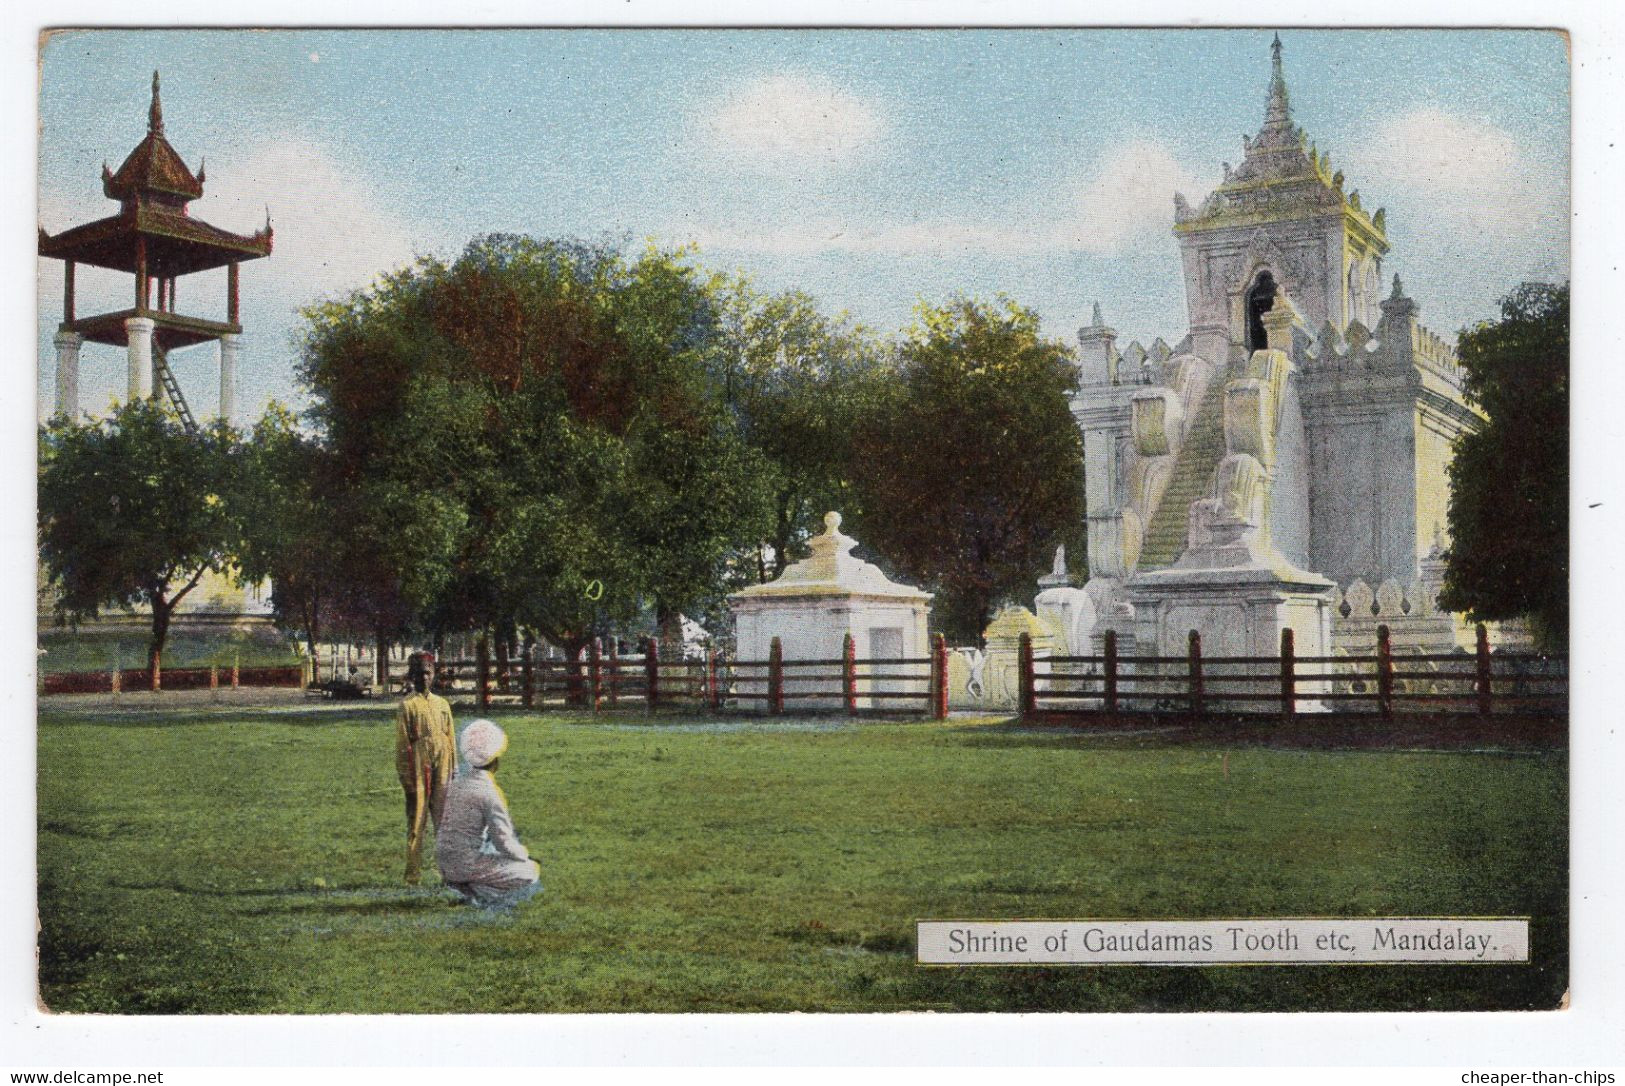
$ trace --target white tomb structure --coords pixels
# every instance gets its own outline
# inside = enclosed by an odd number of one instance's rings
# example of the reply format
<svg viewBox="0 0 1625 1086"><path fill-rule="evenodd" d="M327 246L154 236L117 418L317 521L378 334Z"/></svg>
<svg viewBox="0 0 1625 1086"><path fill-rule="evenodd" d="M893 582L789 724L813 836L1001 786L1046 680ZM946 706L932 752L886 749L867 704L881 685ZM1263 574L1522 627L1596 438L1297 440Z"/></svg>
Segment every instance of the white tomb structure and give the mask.
<svg viewBox="0 0 1625 1086"><path fill-rule="evenodd" d="M1461 620L1436 609L1452 441L1483 421L1462 395L1462 371L1451 348L1417 322L1419 308L1393 276L1391 295L1381 298L1382 263L1389 250L1383 208L1371 213L1292 119L1277 37L1263 126L1244 142L1244 161L1197 207L1174 194L1174 232L1181 248L1190 327L1177 346L1133 344L1120 352L1096 305L1090 326L1080 329L1080 388L1071 407L1084 436L1092 628L1070 647L1075 654L1099 652L1105 630L1115 630L1122 654L1182 656L1190 629L1200 631L1208 654L1275 656L1283 627L1293 629L1299 656L1373 652L1378 622L1391 625L1396 649L1447 651L1472 642Z"/></svg>
<svg viewBox="0 0 1625 1086"><path fill-rule="evenodd" d="M931 594L913 587L892 582L877 567L852 555L858 541L840 532L841 514L831 511L824 516L825 531L809 541L811 555L787 567L775 581L751 586L729 596L734 621L737 659L751 661L768 661L773 638L779 638L783 660L840 660L846 634L851 634L858 659L921 659L929 656L928 623ZM829 698L796 698L797 692L841 693L840 680L796 681L797 668L785 671L785 707L838 709L840 701ZM741 676L741 692L765 692L765 672L755 670ZM918 691L923 701L927 689L921 684L882 680L874 686L878 690ZM859 707L882 707L883 699L859 698ZM927 674L924 665L912 669ZM818 673L830 675L828 667Z"/></svg>

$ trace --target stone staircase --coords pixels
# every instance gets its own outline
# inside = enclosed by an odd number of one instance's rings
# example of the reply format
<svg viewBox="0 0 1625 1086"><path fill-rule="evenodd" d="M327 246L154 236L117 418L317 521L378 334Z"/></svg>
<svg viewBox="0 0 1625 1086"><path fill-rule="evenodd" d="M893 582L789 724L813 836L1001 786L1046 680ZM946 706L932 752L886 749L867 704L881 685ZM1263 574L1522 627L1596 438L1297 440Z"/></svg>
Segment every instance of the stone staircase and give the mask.
<svg viewBox="0 0 1625 1086"><path fill-rule="evenodd" d="M1164 569L1172 565L1184 551L1187 543L1190 502L1208 495L1215 471L1226 451L1223 423L1223 413L1225 380L1217 374L1207 388L1188 432L1176 454L1172 476L1145 534L1138 565L1140 572Z"/></svg>

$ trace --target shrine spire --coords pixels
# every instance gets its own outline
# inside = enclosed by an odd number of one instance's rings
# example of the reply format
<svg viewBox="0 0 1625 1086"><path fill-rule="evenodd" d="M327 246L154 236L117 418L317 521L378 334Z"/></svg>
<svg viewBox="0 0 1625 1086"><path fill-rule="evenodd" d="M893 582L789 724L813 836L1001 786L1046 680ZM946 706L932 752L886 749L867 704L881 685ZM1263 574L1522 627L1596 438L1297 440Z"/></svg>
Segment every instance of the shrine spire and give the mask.
<svg viewBox="0 0 1625 1086"><path fill-rule="evenodd" d="M1278 127L1290 127L1291 121L1290 99L1284 75L1282 59L1282 44L1277 32L1271 47L1271 59L1272 72L1266 109L1264 126L1266 130Z"/></svg>
<svg viewBox="0 0 1625 1086"><path fill-rule="evenodd" d="M160 81L159 72L155 69L152 79L152 90L151 103L149 109L149 134L162 136L164 131L160 93Z"/></svg>

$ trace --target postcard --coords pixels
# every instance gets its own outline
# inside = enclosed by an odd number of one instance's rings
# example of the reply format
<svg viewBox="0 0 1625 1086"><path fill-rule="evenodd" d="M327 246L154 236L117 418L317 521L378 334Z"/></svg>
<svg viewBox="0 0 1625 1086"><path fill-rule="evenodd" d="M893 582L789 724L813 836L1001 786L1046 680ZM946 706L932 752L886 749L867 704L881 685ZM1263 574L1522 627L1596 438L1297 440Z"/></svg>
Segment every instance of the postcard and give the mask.
<svg viewBox="0 0 1625 1086"><path fill-rule="evenodd" d="M37 993L52 1015L835 1012L1555 1011L1569 1004L1569 39L1559 30L1258 29L57 29L40 39L38 198Z"/></svg>

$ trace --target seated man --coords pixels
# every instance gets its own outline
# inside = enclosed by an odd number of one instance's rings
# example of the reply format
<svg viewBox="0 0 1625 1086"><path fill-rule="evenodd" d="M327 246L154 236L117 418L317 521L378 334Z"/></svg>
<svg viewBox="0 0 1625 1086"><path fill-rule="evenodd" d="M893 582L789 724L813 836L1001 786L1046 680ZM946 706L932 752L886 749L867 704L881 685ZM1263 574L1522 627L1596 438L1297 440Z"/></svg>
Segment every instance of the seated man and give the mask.
<svg viewBox="0 0 1625 1086"><path fill-rule="evenodd" d="M539 867L517 838L505 798L492 777L508 741L502 729L489 720L474 720L464 729L458 744L465 763L448 787L441 821L437 824L437 860L445 884L459 893L467 903L495 909L508 909L540 892Z"/></svg>

